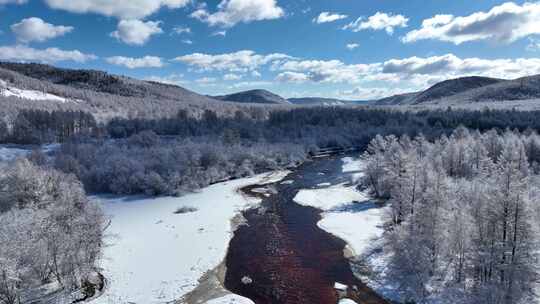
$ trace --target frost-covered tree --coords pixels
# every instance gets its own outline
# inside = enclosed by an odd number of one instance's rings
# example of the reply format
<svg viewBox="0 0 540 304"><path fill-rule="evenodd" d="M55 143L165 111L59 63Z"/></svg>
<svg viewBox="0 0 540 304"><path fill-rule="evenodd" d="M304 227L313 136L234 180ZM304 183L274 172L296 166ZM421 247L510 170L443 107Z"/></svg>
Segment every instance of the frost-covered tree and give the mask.
<svg viewBox="0 0 540 304"><path fill-rule="evenodd" d="M535 155L537 135L533 132L526 134L508 131L501 133L490 131L485 133L471 132L460 127L448 137L444 136L431 143L421 137L411 140L404 136L398 140L394 137L375 137L363 157L366 162L365 182L376 196L389 199L391 214L385 235L386 247L390 254L388 273L396 279L405 300L421 302L436 294L455 298L464 303L518 303L532 299L538 276L538 248L539 195L538 184L539 176L535 174L536 160L532 160L528 155Z"/></svg>
<svg viewBox="0 0 540 304"><path fill-rule="evenodd" d="M93 281L96 274L96 263L100 257L105 219L99 207L88 200L82 187L73 175L66 175L56 171L37 167L28 161L23 159L8 167L0 176L0 247L0 303L25 303L24 292L41 285L55 282L59 288L69 292Z"/></svg>

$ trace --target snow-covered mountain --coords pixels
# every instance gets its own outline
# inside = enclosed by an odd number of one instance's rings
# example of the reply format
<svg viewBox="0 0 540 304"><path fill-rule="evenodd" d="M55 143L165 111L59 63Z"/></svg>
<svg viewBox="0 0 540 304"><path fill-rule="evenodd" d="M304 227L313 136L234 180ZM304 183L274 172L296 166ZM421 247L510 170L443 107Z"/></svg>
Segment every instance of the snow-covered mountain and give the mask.
<svg viewBox="0 0 540 304"><path fill-rule="evenodd" d="M254 90L249 90L227 95L217 96L213 96L213 98L225 101L235 102L242 103L248 103L271 104L290 104L290 102L284 98L267 90L259 89Z"/></svg>
<svg viewBox="0 0 540 304"><path fill-rule="evenodd" d="M508 101L536 99L540 97L540 75L535 75L512 80L508 80L475 76L471 77L465 77L443 81L438 83L423 91L391 96L370 102L371 104L382 105L405 105L428 104L463 104L479 102Z"/></svg>
<svg viewBox="0 0 540 304"><path fill-rule="evenodd" d="M76 70L60 68L41 64L0 62L0 114L3 118L12 117L21 109L85 111L93 114L99 119L107 119L113 117L126 117L130 116L151 117L159 117L175 115L181 109L197 115L210 108L217 113L233 113L241 105L220 101L191 91L176 85L140 80L93 70Z"/></svg>

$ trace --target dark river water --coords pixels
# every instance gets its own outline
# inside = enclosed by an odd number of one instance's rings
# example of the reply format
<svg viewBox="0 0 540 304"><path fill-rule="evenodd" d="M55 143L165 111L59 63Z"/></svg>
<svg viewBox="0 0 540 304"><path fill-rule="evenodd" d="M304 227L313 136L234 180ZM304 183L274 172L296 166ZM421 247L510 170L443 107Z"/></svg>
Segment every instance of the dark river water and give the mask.
<svg viewBox="0 0 540 304"><path fill-rule="evenodd" d="M318 188L317 185L324 183L336 184L349 181L351 177L341 172L342 163L341 158L325 158L305 163L284 179L295 181L291 184L277 183L271 185L278 193L267 197L251 190L261 186L251 186L243 189L244 193L261 197L263 201L259 208L247 210L243 213L248 223L239 228L231 241L226 260L227 270L225 282L226 288L235 293L249 298L257 304L306 303L336 304L339 300L338 292L333 288L336 281L349 286L347 296L359 303L388 303L366 286L352 274L349 260L344 257L345 242L319 228L316 223L321 219L321 210L296 204L293 199L300 189Z"/></svg>

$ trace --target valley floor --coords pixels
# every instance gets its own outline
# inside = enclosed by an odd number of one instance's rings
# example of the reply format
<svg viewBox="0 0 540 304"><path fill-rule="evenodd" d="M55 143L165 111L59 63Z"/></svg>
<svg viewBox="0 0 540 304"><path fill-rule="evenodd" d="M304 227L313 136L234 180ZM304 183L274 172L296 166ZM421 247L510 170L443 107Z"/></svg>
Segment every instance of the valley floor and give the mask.
<svg viewBox="0 0 540 304"><path fill-rule="evenodd" d="M100 201L106 214L110 217L110 225L107 230L108 238L101 267L107 281L104 294L91 302L94 304L151 303L166 303L179 299L196 288L199 280L206 272L215 268L223 261L234 226L232 220L240 211L258 202L241 195L235 190L246 185L276 181L280 180L287 172L275 172L213 185L198 192L181 197L146 198L142 197L109 197L99 196L93 198ZM248 300L234 295L221 294L218 298L208 302L213 304L234 303L252 303ZM195 211L176 214L176 210L183 208L196 208Z"/></svg>
<svg viewBox="0 0 540 304"><path fill-rule="evenodd" d="M185 296L206 288L201 278L223 265L230 239L237 225L242 224L240 212L259 203L258 199L242 195L236 190L248 185L276 182L284 178L288 172L275 172L213 185L198 192L181 197L163 197L159 198L100 196L92 197L100 202L110 221L107 231L106 246L101 266L107 281L104 292L90 303L99 304L145 303L150 304L178 302L184 303ZM357 181L362 174L362 163L352 158L344 158L342 172L347 178L338 184L322 183L315 188L300 190L294 200L301 205L311 206L324 211L322 220L318 223L319 227L346 241L349 245L343 254L352 259L371 250L383 233L382 223L386 208L373 203L367 194L356 189ZM205 290L206 295L199 296L205 303L216 304L253 304L251 300L227 292L221 287L219 291ZM390 293L368 277L362 277L368 285L388 297ZM191 212L174 213L181 208L187 209L194 208ZM379 257L368 260L373 264L382 263ZM339 303L355 303L346 299Z"/></svg>
<svg viewBox="0 0 540 304"><path fill-rule="evenodd" d="M361 160L349 157L343 158L342 174L348 177L349 181L333 185L321 185L315 189L306 189L299 191L294 200L301 205L314 207L324 211L322 215L322 220L317 223L319 227L340 238L347 242L348 248L344 254L352 260L377 271L379 275L361 273L355 269L357 275L371 288L379 294L389 299L398 301L399 297L391 283L384 278L385 258L381 243L384 230L383 225L384 217L389 211L388 206L382 206L372 200L367 192L358 190L358 180L363 176L363 164ZM381 279L385 282L382 285Z"/></svg>

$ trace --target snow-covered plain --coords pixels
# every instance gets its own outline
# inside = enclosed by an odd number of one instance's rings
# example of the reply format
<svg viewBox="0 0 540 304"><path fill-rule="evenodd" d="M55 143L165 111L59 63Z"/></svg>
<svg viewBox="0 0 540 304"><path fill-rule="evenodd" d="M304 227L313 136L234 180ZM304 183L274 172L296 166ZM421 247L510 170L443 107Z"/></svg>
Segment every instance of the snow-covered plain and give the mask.
<svg viewBox="0 0 540 304"><path fill-rule="evenodd" d="M146 198L140 197L93 197L101 202L105 213L112 219L107 231L108 238L102 262L103 273L107 280L106 289L103 295L94 300L92 304L125 304L130 303L143 304L164 303L177 300L197 287L198 281L206 272L215 268L223 261L234 228L230 221L241 211L260 202L255 199L246 197L238 193L237 189L247 185L280 181L288 173L283 171L216 184L203 189L199 192L181 197ZM253 304L250 300L234 295L227 295L208 302L214 304L238 303L243 304ZM180 207L194 207L197 211L181 214L174 214Z"/></svg>
<svg viewBox="0 0 540 304"><path fill-rule="evenodd" d="M225 296L207 301L206 304L252 304L254 303L250 300L246 298L237 295L231 294Z"/></svg>

